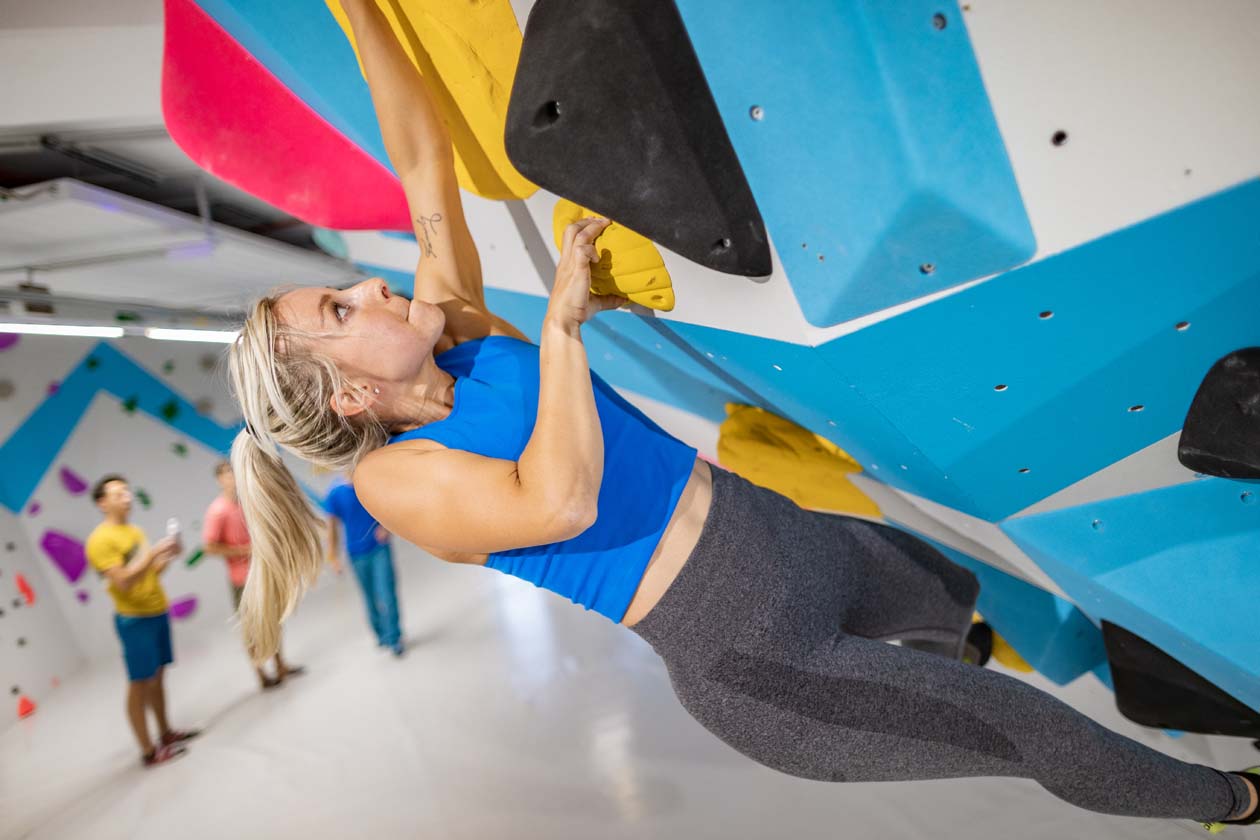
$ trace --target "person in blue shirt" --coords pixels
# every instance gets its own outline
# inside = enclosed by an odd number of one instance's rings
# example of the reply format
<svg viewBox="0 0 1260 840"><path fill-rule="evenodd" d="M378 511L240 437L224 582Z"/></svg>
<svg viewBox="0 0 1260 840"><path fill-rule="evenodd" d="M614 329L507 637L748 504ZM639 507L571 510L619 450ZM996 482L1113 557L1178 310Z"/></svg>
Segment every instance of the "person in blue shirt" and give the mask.
<svg viewBox="0 0 1260 840"><path fill-rule="evenodd" d="M401 633L395 574L389 532L382 527L361 504L348 478L334 482L323 502L323 508L329 515L326 524L326 546L328 562L339 572L339 524L344 531L346 552L365 598L369 622L381 647L389 648L397 658L404 654L405 648Z"/></svg>

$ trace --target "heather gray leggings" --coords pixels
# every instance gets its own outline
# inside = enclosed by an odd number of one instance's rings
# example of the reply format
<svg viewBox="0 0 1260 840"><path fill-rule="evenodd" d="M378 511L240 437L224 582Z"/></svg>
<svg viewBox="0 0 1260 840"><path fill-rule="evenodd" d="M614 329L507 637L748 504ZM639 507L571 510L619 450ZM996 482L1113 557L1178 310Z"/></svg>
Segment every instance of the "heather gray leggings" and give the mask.
<svg viewBox="0 0 1260 840"><path fill-rule="evenodd" d="M1018 680L957 661L979 588L974 576L910 534L860 520L805 511L783 497L715 467L713 506L694 552L658 605L633 628L664 660L677 698L698 723L744 755L787 774L823 781L882 781L1004 775L1034 779L1053 794L1081 808L1118 815L1216 820L1243 812L1249 796L1242 780L1204 766L1181 762L1108 730L1053 697ZM934 642L952 658L875 640L914 639Z"/></svg>

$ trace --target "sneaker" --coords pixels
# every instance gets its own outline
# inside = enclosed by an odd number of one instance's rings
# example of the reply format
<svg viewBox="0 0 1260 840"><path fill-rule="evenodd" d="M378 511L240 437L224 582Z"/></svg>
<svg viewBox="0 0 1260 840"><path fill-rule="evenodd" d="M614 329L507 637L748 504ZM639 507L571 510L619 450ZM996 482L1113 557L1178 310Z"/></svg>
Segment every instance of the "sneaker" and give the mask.
<svg viewBox="0 0 1260 840"><path fill-rule="evenodd" d="M1227 825L1250 825L1260 823L1260 804L1248 819L1241 820L1231 820L1200 823L1209 834L1217 834L1223 831ZM1255 766L1242 771L1235 772L1246 775L1260 796L1260 766Z"/></svg>
<svg viewBox="0 0 1260 840"><path fill-rule="evenodd" d="M152 752L146 755L142 756L142 764L146 767L150 767L167 762L185 755L187 751L183 746L175 745L161 745L156 747Z"/></svg>
<svg viewBox="0 0 1260 840"><path fill-rule="evenodd" d="M190 740L201 734L200 730L193 729L191 730L171 730L161 736L161 744L165 746L169 746Z"/></svg>
<svg viewBox="0 0 1260 840"><path fill-rule="evenodd" d="M390 649L395 658L400 658L404 656L406 651L404 643L400 640L392 645Z"/></svg>

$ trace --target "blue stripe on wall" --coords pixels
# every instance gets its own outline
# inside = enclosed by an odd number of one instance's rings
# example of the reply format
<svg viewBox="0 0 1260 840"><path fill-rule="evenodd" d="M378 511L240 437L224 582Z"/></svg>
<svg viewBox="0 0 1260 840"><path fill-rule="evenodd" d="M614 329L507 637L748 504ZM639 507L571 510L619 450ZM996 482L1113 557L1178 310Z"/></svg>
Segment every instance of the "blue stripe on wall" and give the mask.
<svg viewBox="0 0 1260 840"><path fill-rule="evenodd" d="M226 427L199 413L191 403L158 378L110 344L101 342L63 379L56 393L48 396L0 447L0 462L4 467L4 478L0 485L0 503L13 512L19 512L31 496L98 392L104 391L122 400L137 399L137 409L207 447L226 456L239 427ZM163 417L163 407L172 403L179 410L172 421Z"/></svg>

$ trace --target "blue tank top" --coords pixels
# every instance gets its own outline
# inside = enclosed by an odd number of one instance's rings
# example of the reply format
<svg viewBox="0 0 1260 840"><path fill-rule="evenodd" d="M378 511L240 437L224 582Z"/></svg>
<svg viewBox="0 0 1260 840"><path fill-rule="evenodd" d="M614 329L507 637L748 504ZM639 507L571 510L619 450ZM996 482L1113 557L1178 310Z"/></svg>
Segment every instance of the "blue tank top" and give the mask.
<svg viewBox="0 0 1260 840"><path fill-rule="evenodd" d="M560 542L490 554L487 566L529 581L620 623L688 480L697 452L666 433L592 372L595 401L604 439L604 471L598 499L598 520L579 536ZM492 336L460 344L434 358L439 367L455 377L454 406L447 418L392 437L390 443L415 439L430 439L450 448L501 459L518 460L530 437L536 420L539 391L539 347L530 343L505 336Z"/></svg>

